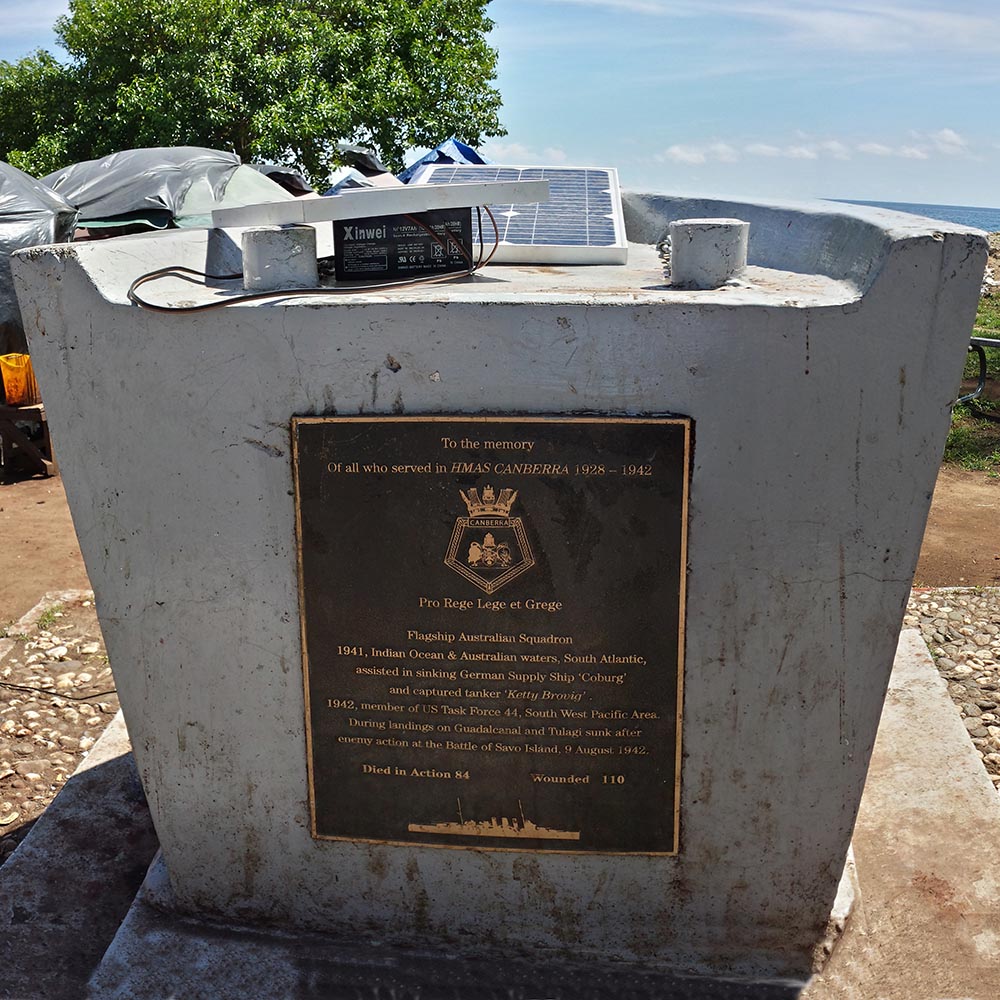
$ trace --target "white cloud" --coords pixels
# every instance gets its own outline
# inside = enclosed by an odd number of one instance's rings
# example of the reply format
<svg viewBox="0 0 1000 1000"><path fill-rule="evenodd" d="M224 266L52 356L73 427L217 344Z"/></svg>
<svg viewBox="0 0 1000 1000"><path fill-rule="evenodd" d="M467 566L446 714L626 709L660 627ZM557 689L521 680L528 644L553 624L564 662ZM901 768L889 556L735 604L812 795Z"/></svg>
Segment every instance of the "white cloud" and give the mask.
<svg viewBox="0 0 1000 1000"><path fill-rule="evenodd" d="M931 140L938 151L947 155L960 155L969 151L966 141L956 132L949 128L944 128L930 135Z"/></svg>
<svg viewBox="0 0 1000 1000"><path fill-rule="evenodd" d="M914 161L924 161L961 156L977 162L989 148L1000 149L1000 141L983 144L972 144L952 128L943 128L931 133L909 131L907 139L899 142L887 142L881 139L853 140L830 137L820 137L798 130L788 133L794 141L779 143L759 139L733 138L699 142L680 142L672 144L652 158L655 162L680 164L690 167L700 167L716 163L734 163L762 158L804 163L822 161L850 161L857 156Z"/></svg>
<svg viewBox="0 0 1000 1000"><path fill-rule="evenodd" d="M935 155L976 157L966 139L952 129L944 128L932 133L923 133L911 130L909 134L913 141L896 146L891 146L881 142L864 142L857 144L856 148L859 152L870 155L908 159L926 160Z"/></svg>
<svg viewBox="0 0 1000 1000"><path fill-rule="evenodd" d="M883 158L896 158L912 160L927 160L935 156L973 155L967 142L955 131L947 128L928 135L911 133L912 142L896 145L873 140L850 143L836 138L810 139L807 133L799 132L794 133L801 141L783 144L761 141L728 141L718 140L706 143L675 143L653 158L658 162L670 162L698 166L713 162L736 163L743 157L781 159L794 161L851 160L854 153Z"/></svg>
<svg viewBox="0 0 1000 1000"><path fill-rule="evenodd" d="M857 145L857 150L862 153L876 156L887 157L893 155L893 148L882 143L872 142L865 142Z"/></svg>
<svg viewBox="0 0 1000 1000"><path fill-rule="evenodd" d="M625 11L655 16L670 16L679 12L671 10L669 6L659 0L549 0L549 2L570 5L604 8L614 11Z"/></svg>
<svg viewBox="0 0 1000 1000"><path fill-rule="evenodd" d="M706 163L708 158L704 148L675 144L669 147L655 158L661 161L668 161L690 165L698 165Z"/></svg>
<svg viewBox="0 0 1000 1000"><path fill-rule="evenodd" d="M850 159L850 148L840 140L828 139L820 141L803 141L782 146L761 142L753 142L744 146L744 152L748 155L758 157L779 158L795 160L816 160L827 157L843 160ZM809 139L808 134L800 131L795 133L799 139Z"/></svg>
<svg viewBox="0 0 1000 1000"><path fill-rule="evenodd" d="M714 159L720 162L732 163L739 161L739 154L737 149L728 143L722 142L716 142L709 146L707 152Z"/></svg>
<svg viewBox="0 0 1000 1000"><path fill-rule="evenodd" d="M605 9L617 13L679 20L701 19L750 21L774 29L774 41L785 43L794 48L864 52L915 52L1000 53L1000 19L993 14L980 14L980 5L965 0L965 10L960 10L961 0L941 9L907 0L884 0L873 3L856 0L775 0L740 3L729 0L547 0L552 3Z"/></svg>
<svg viewBox="0 0 1000 1000"><path fill-rule="evenodd" d="M723 141L717 141L705 144L674 144L654 157L659 162L671 162L689 165L701 165L709 162L734 163L739 161L740 155L739 150L731 144Z"/></svg>
<svg viewBox="0 0 1000 1000"><path fill-rule="evenodd" d="M825 49L835 48L864 52L899 52L920 50L970 52L1000 52L1000 19L971 12L976 9L970 3L968 12L955 9L960 4L951 4L947 10L923 7L910 0L885 0L881 3L866 3L861 0L843 0L835 4L823 0L775 0L766 4L728 5L732 16L741 12L751 17L770 21L784 30L786 39L798 46Z"/></svg>
<svg viewBox="0 0 1000 1000"><path fill-rule="evenodd" d="M828 153L834 158L840 160L847 160L851 158L850 148L845 144L837 140L828 140L820 143L820 147L821 151Z"/></svg>

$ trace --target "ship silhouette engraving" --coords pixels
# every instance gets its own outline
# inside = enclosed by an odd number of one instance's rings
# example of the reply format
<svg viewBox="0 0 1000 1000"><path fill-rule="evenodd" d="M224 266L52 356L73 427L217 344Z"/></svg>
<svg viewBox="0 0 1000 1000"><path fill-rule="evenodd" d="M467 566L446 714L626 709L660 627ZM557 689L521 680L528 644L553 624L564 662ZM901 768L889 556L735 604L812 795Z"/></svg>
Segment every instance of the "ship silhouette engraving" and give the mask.
<svg viewBox="0 0 1000 1000"><path fill-rule="evenodd" d="M535 839L570 840L578 841L581 837L579 831L568 831L552 829L540 826L525 818L522 803L518 800L520 818L509 819L492 817L489 821L479 821L463 818L461 799L457 800L458 810L458 822L444 822L433 824L409 823L407 828L409 832L456 836Z"/></svg>

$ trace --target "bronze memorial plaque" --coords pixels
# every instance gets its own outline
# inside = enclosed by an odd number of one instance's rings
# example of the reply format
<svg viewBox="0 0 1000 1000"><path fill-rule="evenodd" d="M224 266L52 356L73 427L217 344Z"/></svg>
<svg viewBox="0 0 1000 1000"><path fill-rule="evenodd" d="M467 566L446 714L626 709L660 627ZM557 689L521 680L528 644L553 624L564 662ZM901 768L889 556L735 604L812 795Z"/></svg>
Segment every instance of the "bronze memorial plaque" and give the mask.
<svg viewBox="0 0 1000 1000"><path fill-rule="evenodd" d="M373 417L298 418L293 421L310 794L314 837L442 847L532 851L670 854L678 851L681 693L690 421L681 418Z"/></svg>

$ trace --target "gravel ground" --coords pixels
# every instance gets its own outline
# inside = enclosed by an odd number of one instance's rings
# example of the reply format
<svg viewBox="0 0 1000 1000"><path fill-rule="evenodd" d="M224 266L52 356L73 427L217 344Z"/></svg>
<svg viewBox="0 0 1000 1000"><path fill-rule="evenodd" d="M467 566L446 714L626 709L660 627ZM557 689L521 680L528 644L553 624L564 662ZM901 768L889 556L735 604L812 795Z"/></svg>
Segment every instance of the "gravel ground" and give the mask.
<svg viewBox="0 0 1000 1000"><path fill-rule="evenodd" d="M919 628L977 749L994 784L1000 792L1000 588L949 588L913 591L903 625Z"/></svg>
<svg viewBox="0 0 1000 1000"><path fill-rule="evenodd" d="M91 594L74 593L40 608L14 625L0 627L0 865L7 859L118 711L118 703Z"/></svg>

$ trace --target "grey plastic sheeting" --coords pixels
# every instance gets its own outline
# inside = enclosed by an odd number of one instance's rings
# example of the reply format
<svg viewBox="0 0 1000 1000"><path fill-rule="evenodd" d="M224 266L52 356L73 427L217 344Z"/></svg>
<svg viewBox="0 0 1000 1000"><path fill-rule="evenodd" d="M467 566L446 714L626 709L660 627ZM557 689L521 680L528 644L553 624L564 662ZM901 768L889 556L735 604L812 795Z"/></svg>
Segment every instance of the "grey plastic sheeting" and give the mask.
<svg viewBox="0 0 1000 1000"><path fill-rule="evenodd" d="M184 146L127 150L93 160L81 162L46 175L42 180L79 210L81 221L101 219L150 209L167 210L176 216L192 184L200 180L207 181L216 200L221 200L229 180L241 163L240 157L232 153L200 147Z"/></svg>
<svg viewBox="0 0 1000 1000"><path fill-rule="evenodd" d="M308 182L302 173L292 167L270 163L254 163L246 165L274 181L287 191L295 195L301 195L313 193L314 189Z"/></svg>
<svg viewBox="0 0 1000 1000"><path fill-rule="evenodd" d="M27 348L19 308L10 273L10 256L14 251L35 246L70 241L76 223L76 211L64 199L41 182L0 160L0 354L26 352Z"/></svg>

